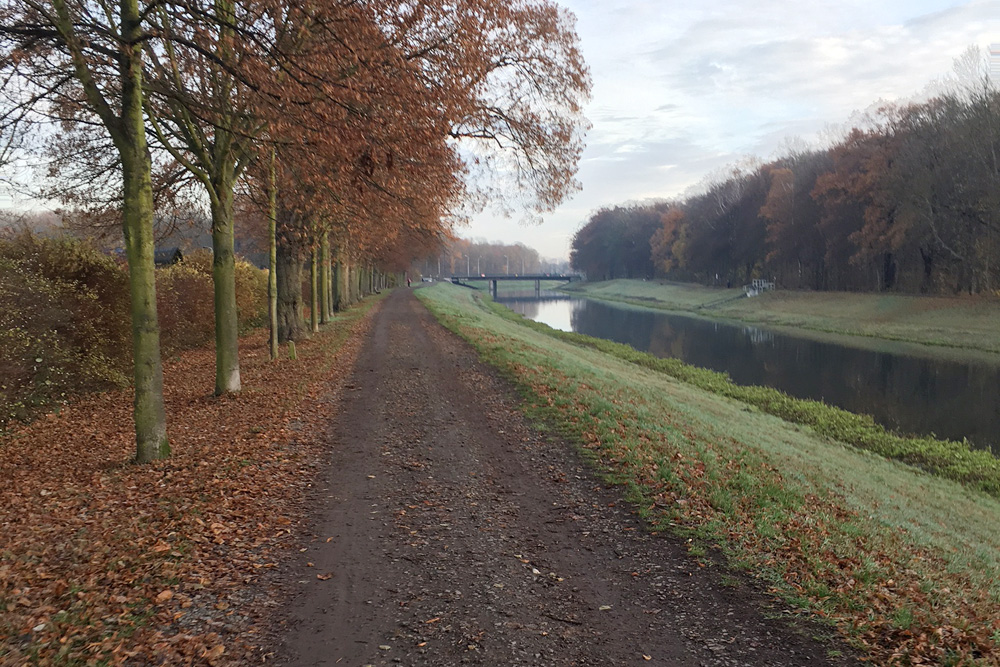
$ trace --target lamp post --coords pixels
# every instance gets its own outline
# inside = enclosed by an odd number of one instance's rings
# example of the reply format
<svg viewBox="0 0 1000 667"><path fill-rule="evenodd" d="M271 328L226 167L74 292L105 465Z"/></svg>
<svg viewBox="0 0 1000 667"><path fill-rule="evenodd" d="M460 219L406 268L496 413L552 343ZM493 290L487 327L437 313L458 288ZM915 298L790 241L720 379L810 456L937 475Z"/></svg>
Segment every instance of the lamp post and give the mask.
<svg viewBox="0 0 1000 667"><path fill-rule="evenodd" d="M504 255L505 263L505 275L509 275L509 260L507 255Z"/></svg>
<svg viewBox="0 0 1000 667"><path fill-rule="evenodd" d="M470 256L466 254L467 264L467 277L471 275L470 266Z"/></svg>

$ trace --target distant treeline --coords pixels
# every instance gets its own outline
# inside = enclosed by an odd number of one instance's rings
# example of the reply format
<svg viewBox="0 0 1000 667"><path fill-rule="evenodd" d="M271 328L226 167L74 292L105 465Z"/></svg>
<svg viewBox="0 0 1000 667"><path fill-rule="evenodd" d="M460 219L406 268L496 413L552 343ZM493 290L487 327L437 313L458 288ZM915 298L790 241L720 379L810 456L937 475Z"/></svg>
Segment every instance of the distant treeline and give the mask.
<svg viewBox="0 0 1000 667"><path fill-rule="evenodd" d="M783 288L826 290L983 293L1000 289L1000 92L985 79L980 87L943 95L922 103L884 106L830 148L799 153L768 163L737 167L700 193L682 200L599 210L573 237L571 265L592 279L660 277L717 284L744 284L755 278L775 278Z"/></svg>

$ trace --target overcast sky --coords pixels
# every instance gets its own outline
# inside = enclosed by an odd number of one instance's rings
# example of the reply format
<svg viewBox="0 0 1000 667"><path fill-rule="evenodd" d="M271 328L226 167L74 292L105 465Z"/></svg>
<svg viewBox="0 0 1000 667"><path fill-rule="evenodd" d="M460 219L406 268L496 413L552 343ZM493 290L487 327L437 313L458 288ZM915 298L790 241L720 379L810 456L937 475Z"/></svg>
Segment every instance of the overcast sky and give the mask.
<svg viewBox="0 0 1000 667"><path fill-rule="evenodd" d="M953 62L972 44L987 52L990 44L1000 42L1000 0L962 2L943 0L753 0L560 0L577 18L583 53L592 72L594 87L587 114L592 126L578 176L584 188L539 225L528 227L486 212L458 232L464 237L513 243L522 242L550 258L567 257L573 233L597 208L639 200L676 197L711 173L748 155L771 159L796 137L815 145L847 122L852 113L879 101L911 97L951 72Z"/></svg>

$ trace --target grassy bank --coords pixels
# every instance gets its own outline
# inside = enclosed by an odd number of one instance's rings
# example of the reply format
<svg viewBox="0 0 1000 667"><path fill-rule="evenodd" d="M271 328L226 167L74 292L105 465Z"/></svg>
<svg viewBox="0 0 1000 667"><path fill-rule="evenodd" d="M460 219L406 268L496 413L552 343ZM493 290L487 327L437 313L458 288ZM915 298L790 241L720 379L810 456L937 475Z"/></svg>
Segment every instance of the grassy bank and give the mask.
<svg viewBox="0 0 1000 667"><path fill-rule="evenodd" d="M1000 658L1000 622L994 613L1000 602L1000 536L994 528L1000 519L1000 502L988 494L847 445L808 426L794 424L765 413L759 406L683 382L661 369L600 350L594 342L560 335L501 311L469 290L441 286L418 292L443 322L475 345L485 360L501 369L522 391L529 414L579 446L607 476L623 486L652 527L685 535L696 558L715 544L734 566L743 568L792 603L832 622L882 664L995 664Z"/></svg>
<svg viewBox="0 0 1000 667"><path fill-rule="evenodd" d="M1000 300L986 297L934 297L834 292L795 292L778 290L750 298L740 298L742 289L709 288L700 285L631 280L614 280L595 283L573 284L567 289L585 296L713 317L722 317L752 323L801 329L818 332L982 351L1000 355Z"/></svg>

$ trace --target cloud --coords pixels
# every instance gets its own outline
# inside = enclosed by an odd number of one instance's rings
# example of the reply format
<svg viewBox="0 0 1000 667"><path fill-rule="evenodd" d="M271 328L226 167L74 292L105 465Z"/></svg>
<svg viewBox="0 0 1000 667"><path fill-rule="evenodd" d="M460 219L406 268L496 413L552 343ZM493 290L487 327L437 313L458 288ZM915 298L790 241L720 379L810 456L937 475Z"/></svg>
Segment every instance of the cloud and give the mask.
<svg viewBox="0 0 1000 667"><path fill-rule="evenodd" d="M956 4L951 0L890 0L874 4L867 0L804 0L792 6L785 0L705 0L670 4L657 0L560 0L577 15L582 46L594 78L594 96L587 114L593 124L579 174L584 189L552 215L547 215L544 227L527 229L492 218L483 237L537 244L542 255L554 256L568 251L568 239L594 209L627 201L678 196L710 173L749 154L767 159L796 136L812 143L873 102L910 97L950 72L953 61L971 44L1000 43L1000 0L977 0Z"/></svg>

